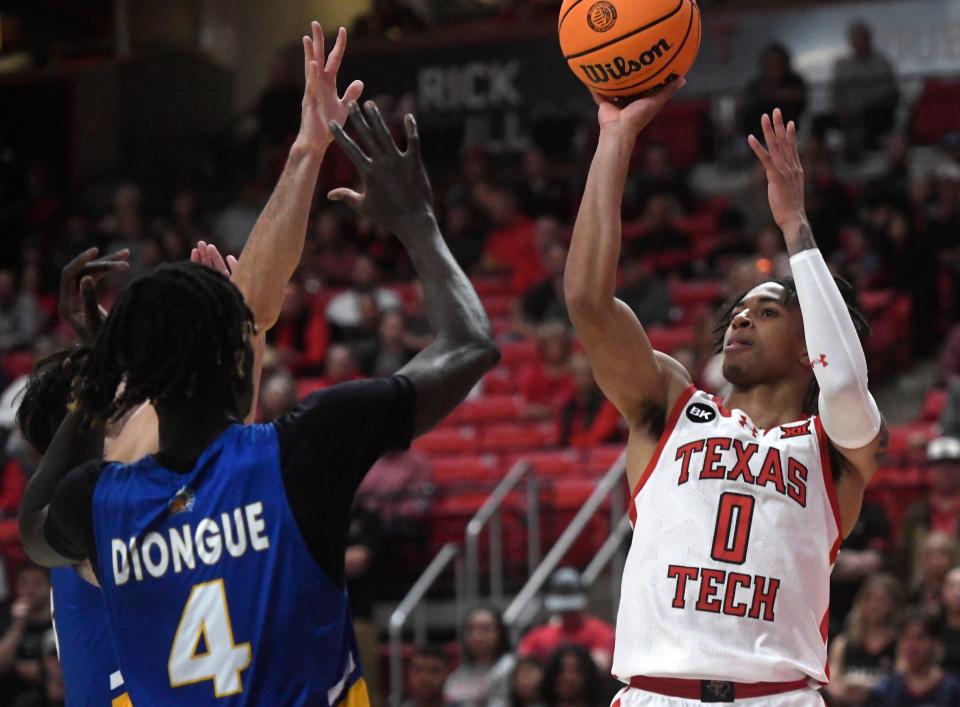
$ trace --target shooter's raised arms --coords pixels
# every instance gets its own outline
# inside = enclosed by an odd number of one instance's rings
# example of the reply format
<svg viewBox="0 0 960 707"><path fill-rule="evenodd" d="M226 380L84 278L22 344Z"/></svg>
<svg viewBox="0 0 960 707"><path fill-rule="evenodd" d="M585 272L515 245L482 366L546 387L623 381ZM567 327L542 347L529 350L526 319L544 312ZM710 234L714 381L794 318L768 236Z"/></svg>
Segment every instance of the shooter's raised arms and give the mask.
<svg viewBox="0 0 960 707"><path fill-rule="evenodd" d="M299 263L303 249L310 209L322 160L327 149L334 139L329 127L331 121L346 122L348 103L359 98L364 87L361 81L353 81L340 97L337 92L337 76L347 43L346 29L340 29L333 49L325 56L325 40L320 24L312 22L312 37L303 37L305 82L300 129L276 188L254 227L233 274L233 281L242 292L254 316L257 327L264 332L275 324L279 315L286 285Z"/></svg>
<svg viewBox="0 0 960 707"><path fill-rule="evenodd" d="M366 116L354 102L350 107L350 124L366 153L336 124L330 125L336 139L359 171L362 181L362 192L341 188L330 192L330 199L346 202L353 209L396 235L408 253L424 289L424 303L429 321L437 335L435 340L399 371L413 382L417 395L414 435L424 434L457 406L485 373L495 366L499 357L487 316L473 287L448 250L434 216L430 183L421 160L417 127L412 114L404 117L407 147L402 153L394 142L376 105L369 100L365 105Z"/></svg>
<svg viewBox="0 0 960 707"><path fill-rule="evenodd" d="M666 409L689 383L689 375L676 361L653 350L642 326L628 306L614 296L621 243L621 203L631 154L638 134L653 119L663 106L684 84L682 78L654 96L639 99L622 108L597 95L600 137L575 225L564 277L565 299L570 318L584 347L599 386L627 420L632 430L645 428L650 412Z"/></svg>

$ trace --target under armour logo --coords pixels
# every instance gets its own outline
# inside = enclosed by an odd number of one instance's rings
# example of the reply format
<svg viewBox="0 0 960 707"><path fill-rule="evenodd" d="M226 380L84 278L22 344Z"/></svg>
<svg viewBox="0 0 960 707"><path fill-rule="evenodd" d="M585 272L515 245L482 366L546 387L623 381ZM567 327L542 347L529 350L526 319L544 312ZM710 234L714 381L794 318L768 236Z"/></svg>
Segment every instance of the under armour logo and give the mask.
<svg viewBox="0 0 960 707"><path fill-rule="evenodd" d="M810 364L812 368L813 367L820 365L825 368L829 366L828 365L827 358L825 354L820 354L818 359L811 360Z"/></svg>
<svg viewBox="0 0 960 707"><path fill-rule="evenodd" d="M703 680L701 683L701 702L708 703L732 703L735 699L733 683L729 682L713 680Z"/></svg>
<svg viewBox="0 0 960 707"><path fill-rule="evenodd" d="M754 438L758 437L758 429L747 419L746 415L742 414L740 416L739 424L744 428L749 430Z"/></svg>

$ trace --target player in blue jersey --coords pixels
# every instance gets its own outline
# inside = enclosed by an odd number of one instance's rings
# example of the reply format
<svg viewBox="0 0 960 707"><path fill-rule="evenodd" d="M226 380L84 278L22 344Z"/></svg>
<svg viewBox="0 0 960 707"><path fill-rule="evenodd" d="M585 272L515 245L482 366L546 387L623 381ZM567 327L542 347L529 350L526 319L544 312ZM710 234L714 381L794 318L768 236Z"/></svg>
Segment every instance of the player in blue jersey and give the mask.
<svg viewBox="0 0 960 707"><path fill-rule="evenodd" d="M252 309L261 336L257 340L257 354L262 346L262 334L276 322L287 281L300 258L310 206L325 145L317 136L327 132L327 119L345 119L347 102L359 96L363 84L354 81L339 99L336 90L336 77L345 48L346 34L342 29L325 63L322 33L317 23L312 24L313 38L304 38L305 70L313 60L325 64L322 80L307 84L301 129L300 154L293 155L267 207L253 230L239 263L221 257L215 247L199 243L191 258L236 280ZM72 568L54 568L52 575L54 609L68 705L112 705L118 707L129 704L111 644L106 606L87 562ZM36 371L21 405L19 418L27 440L43 453L65 414L74 366L63 365L70 352L65 352ZM93 261L95 251L87 251L65 268L61 281L61 316L72 325L82 344L89 345L102 318L91 287L84 289L84 313L74 312L71 304L85 276L102 274L123 266L122 258ZM157 450L157 419L151 407L143 406L127 420L119 436L109 439L105 458L131 462ZM259 355L253 379L259 380Z"/></svg>
<svg viewBox="0 0 960 707"><path fill-rule="evenodd" d="M383 451L406 448L412 437L430 429L454 408L498 358L487 318L474 291L446 248L433 215L431 191L419 157L419 140L412 116L406 117L407 151L398 151L374 105L367 103L365 117L352 105L352 122L369 155L363 153L335 126L334 133L360 170L364 191L337 190L333 194L399 237L423 283L426 310L438 337L394 377L339 385L309 397L296 410L271 424L245 426L238 422L250 404L253 320L237 289L223 276L189 264L162 266L134 280L120 293L75 385L76 410L65 419L25 493L21 521L30 556L50 566L90 558L102 585L124 677L136 705L329 705L366 703L343 581L343 560L351 499L364 474ZM159 452L129 466L100 462L104 425L149 399L159 416Z"/></svg>

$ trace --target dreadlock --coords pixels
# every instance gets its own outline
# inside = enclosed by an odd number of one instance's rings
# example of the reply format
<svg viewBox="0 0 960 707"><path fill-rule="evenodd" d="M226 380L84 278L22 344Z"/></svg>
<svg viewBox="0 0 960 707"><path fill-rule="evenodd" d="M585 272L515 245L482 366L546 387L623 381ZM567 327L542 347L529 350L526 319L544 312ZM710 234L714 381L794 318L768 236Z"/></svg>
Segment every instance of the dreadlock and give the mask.
<svg viewBox="0 0 960 707"><path fill-rule="evenodd" d="M870 327L865 316L858 307L855 290L851 284L841 277L834 275L834 280L846 305L861 344L870 336ZM733 311L749 291L746 291L729 300L720 311L717 324L714 328L714 353L722 353L725 334L733 318ZM804 396L803 411L808 414L818 414L819 385L813 375L810 384ZM785 305L789 306L798 305L798 300L795 282L791 276L770 282L781 285L785 292Z"/></svg>
<svg viewBox="0 0 960 707"><path fill-rule="evenodd" d="M25 440L41 454L45 453L67 412L73 381L90 349L82 347L57 351L37 361L24 388L17 411L17 424Z"/></svg>
<svg viewBox="0 0 960 707"><path fill-rule="evenodd" d="M220 273L190 262L160 265L131 281L120 293L74 384L74 398L90 420L113 422L144 401L182 403L211 395L225 397L234 393L244 378L243 364L247 339L253 328L252 315L236 287Z"/></svg>

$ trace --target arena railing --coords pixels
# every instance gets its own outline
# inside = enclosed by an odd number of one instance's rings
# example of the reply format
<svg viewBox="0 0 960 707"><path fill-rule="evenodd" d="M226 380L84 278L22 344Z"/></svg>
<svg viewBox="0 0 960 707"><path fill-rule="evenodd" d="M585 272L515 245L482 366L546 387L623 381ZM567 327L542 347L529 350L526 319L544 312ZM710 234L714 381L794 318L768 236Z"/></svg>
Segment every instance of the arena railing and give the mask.
<svg viewBox="0 0 960 707"><path fill-rule="evenodd" d="M538 594L554 570L581 535L593 516L605 501L610 497L611 535L600 550L610 556L604 565L615 557L618 550L622 551L622 538L616 542L611 538L621 532L624 510L624 499L623 488L626 465L624 452L599 481L595 489L571 521L524 586L504 612L504 621L514 643L518 641L522 632L539 609ZM603 567L592 567L600 560L599 553L587 567L594 581ZM620 589L615 589L616 597ZM618 581L612 583L619 587ZM621 568L623 560L619 560Z"/></svg>
<svg viewBox="0 0 960 707"><path fill-rule="evenodd" d="M415 611L426 594L452 562L454 566L456 610L459 625L463 615L463 557L457 543L447 543L440 550L398 605L390 616L388 628L389 642L390 686L389 701L390 707L396 707L401 703L403 695L403 654L402 633L412 614L414 618L414 637L417 644L422 644L426 636L426 627L422 611Z"/></svg>
<svg viewBox="0 0 960 707"><path fill-rule="evenodd" d="M504 556L503 547L502 508L510 493L526 479L526 523L528 571L532 572L540 560L540 517L539 480L530 463L521 460L515 464L468 523L465 537L467 599L474 604L480 597L480 536L489 523L489 553L490 601L499 607L503 601Z"/></svg>

